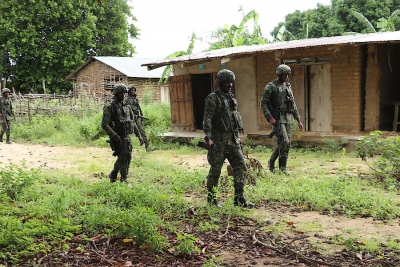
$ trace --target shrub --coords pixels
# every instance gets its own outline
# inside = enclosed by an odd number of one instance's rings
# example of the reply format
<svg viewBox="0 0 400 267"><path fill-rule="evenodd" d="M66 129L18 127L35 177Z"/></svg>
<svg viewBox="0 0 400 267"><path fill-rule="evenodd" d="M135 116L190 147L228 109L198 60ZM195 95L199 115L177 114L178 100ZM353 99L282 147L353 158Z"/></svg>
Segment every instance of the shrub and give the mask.
<svg viewBox="0 0 400 267"><path fill-rule="evenodd" d="M384 137L381 131L375 131L371 132L369 136L364 137L361 141L357 143L356 155L366 162L375 172L379 176L384 177L388 175L397 179L400 180L400 136L394 137L390 137L384 138ZM373 160L372 164L368 163L368 160Z"/></svg>

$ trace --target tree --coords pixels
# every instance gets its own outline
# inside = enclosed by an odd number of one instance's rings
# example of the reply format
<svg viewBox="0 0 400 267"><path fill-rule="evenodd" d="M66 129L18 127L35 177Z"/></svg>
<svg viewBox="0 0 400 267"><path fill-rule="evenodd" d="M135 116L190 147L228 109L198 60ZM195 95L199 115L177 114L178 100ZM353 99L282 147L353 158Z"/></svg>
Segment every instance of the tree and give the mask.
<svg viewBox="0 0 400 267"><path fill-rule="evenodd" d="M396 31L395 25L394 23L395 19L400 13L400 9L399 9L397 10L396 10L390 15L388 19L384 18L379 18L377 24L376 28L381 32L394 31ZM376 30L373 26L369 20L360 13L355 11L353 11L354 16L362 23L364 24L367 29L367 31L372 33L377 31Z"/></svg>
<svg viewBox="0 0 400 267"><path fill-rule="evenodd" d="M279 40L282 33L282 27L284 24L285 28L284 39L287 40L299 39L314 38L325 37L335 35L340 35L344 26L338 22L334 16L334 12L331 6L319 4L317 4L317 8L301 12L298 10L292 13L285 16L285 22L280 22L274 29L271 33L272 36L275 36L275 39Z"/></svg>
<svg viewBox="0 0 400 267"><path fill-rule="evenodd" d="M373 32L370 27L365 27L365 22L360 21L360 19L356 17L354 12L361 14L366 18L369 18L370 25L377 25L380 18L386 18L390 16L390 14L399 8L395 6L393 0L383 0L379 1L375 0L332 0L332 6L335 13L337 19L344 25L343 32L357 32L364 33ZM393 24L397 23L397 21L393 19Z"/></svg>
<svg viewBox="0 0 400 267"><path fill-rule="evenodd" d="M325 5L317 4L317 8L308 10L303 12L297 11L287 15L284 22L280 22L270 34L276 37L283 32L282 25L286 26L284 34L289 32L293 35L290 39L316 38L341 35L344 32L371 32L365 26L364 22L360 22L354 15L354 12L357 12L368 18L371 25L377 25L379 22L379 28L387 30L400 29L400 17L396 14L400 4L400 0L384 0L380 1L374 0L332 0L331 5ZM288 34L284 38L288 39ZM389 22L389 17L391 18Z"/></svg>
<svg viewBox="0 0 400 267"><path fill-rule="evenodd" d="M92 55L104 55L125 56L134 53L134 48L128 41L128 32L132 33L137 35L137 29L127 23L127 18L131 16L126 0L105 1L100 5L86 1L68 0L59 1L53 0L9 0L0 2L0 23L3 27L0 33L0 52L2 56L2 63L0 67L0 73L9 83L22 91L38 91L42 86L42 81L45 80L48 87L48 92L65 91L71 89L71 84L63 80L65 77Z"/></svg>
<svg viewBox="0 0 400 267"><path fill-rule="evenodd" d="M258 19L259 15L255 10L251 10L248 14L244 15L242 20L239 26L234 25L228 26L226 23L223 28L218 29L211 34L211 38L217 40L216 42L210 43L210 46L207 50L209 51L223 48L239 46L243 45L264 44L269 42L267 38L263 37L260 26L258 23ZM252 33L250 32L247 26L247 22L251 21L252 19L254 25ZM238 10L242 12L242 9Z"/></svg>

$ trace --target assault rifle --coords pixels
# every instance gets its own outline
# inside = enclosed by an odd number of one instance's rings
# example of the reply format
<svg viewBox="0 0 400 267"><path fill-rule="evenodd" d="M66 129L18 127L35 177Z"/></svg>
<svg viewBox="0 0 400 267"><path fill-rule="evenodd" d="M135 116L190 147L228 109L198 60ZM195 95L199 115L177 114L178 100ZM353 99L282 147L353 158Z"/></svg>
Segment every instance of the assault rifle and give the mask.
<svg viewBox="0 0 400 267"><path fill-rule="evenodd" d="M139 115L134 114L135 120L139 118L141 118L139 119L149 120L149 118Z"/></svg>

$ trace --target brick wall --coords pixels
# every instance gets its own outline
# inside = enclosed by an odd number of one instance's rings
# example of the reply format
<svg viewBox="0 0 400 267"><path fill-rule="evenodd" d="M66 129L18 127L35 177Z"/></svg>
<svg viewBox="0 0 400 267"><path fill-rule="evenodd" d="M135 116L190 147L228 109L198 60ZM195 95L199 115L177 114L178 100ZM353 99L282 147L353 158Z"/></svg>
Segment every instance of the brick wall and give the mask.
<svg viewBox="0 0 400 267"><path fill-rule="evenodd" d="M127 85L134 84L137 89L138 98L143 102L143 98L147 98L150 97L152 103L161 103L160 88L158 84L158 79L152 78L128 78L127 76L111 67L99 61L95 60L86 66L77 73L77 77L74 83L74 88L78 95L88 95L100 98L107 98L112 94L111 90L114 83L122 83Z"/></svg>
<svg viewBox="0 0 400 267"><path fill-rule="evenodd" d="M362 46L344 46L340 47L322 47L303 49L296 49L267 53L263 53L257 56L257 91L258 99L261 99L262 93L266 84L276 78L275 70L283 59L326 57L331 57L331 81L333 117L332 120L332 127L333 131L341 131L346 132L363 130L364 94L365 60ZM269 125L262 114L261 108L258 105L259 117L259 129L269 129Z"/></svg>

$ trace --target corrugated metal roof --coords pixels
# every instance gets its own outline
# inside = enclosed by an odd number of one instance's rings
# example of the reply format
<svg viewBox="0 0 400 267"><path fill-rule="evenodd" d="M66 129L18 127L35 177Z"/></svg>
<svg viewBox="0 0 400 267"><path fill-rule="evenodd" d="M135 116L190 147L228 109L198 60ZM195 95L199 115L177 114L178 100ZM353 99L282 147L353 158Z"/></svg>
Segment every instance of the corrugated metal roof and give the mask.
<svg viewBox="0 0 400 267"><path fill-rule="evenodd" d="M194 61L199 61L216 58L220 58L238 55L250 55L258 53L291 49L295 49L313 47L335 45L353 45L369 43L377 43L400 42L400 31L394 32L385 32L366 34L361 34L341 36L327 37L310 39L306 39L272 43L262 45L242 46L227 48L204 52L201 52L174 58L150 62L141 65L144 66L148 66L148 69L153 69L172 64Z"/></svg>
<svg viewBox="0 0 400 267"><path fill-rule="evenodd" d="M77 77L77 73L91 62L97 60L113 68L129 77L142 78L160 78L164 70L164 68L157 69L148 71L146 67L141 66L146 62L153 61L157 59L151 58L144 58L126 57L122 57L101 56L97 57L94 57L87 60L64 79L71 80Z"/></svg>

